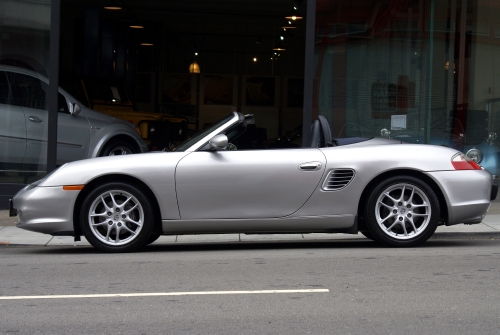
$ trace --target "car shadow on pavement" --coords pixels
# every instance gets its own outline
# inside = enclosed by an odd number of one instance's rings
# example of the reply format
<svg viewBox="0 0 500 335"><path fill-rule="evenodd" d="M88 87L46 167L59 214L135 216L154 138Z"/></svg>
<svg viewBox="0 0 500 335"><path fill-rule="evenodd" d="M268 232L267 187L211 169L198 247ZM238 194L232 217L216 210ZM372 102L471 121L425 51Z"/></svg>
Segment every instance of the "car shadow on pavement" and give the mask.
<svg viewBox="0 0 500 335"><path fill-rule="evenodd" d="M376 249L381 250L385 249L392 253L401 248L396 248L386 247L376 242L368 240L344 240L304 242L225 242L185 243L153 244L138 250L132 253L153 253L215 251L275 250L296 249L329 249L333 250L362 249ZM2 250L17 251L20 253L41 254L107 254L96 249L90 246L49 246L43 247L13 246L11 247L6 247ZM413 249L413 250L434 248L473 247L475 248L484 245L494 243L500 244L500 240L496 239L456 239L452 240L430 240L419 246L405 249Z"/></svg>

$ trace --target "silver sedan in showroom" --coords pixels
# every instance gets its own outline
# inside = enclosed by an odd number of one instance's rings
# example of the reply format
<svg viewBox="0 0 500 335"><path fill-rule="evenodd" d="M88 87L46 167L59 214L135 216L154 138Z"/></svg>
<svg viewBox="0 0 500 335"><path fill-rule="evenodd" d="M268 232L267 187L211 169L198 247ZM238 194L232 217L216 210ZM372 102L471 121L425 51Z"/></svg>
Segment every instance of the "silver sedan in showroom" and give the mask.
<svg viewBox="0 0 500 335"><path fill-rule="evenodd" d="M0 114L4 118L0 126L0 170L33 171L44 165L47 148L48 114L46 104L46 94L48 87L48 79L33 71L16 67L0 65ZM92 110L85 107L63 89L59 88L58 93L58 115L57 164L61 165L68 162L92 157L138 153L147 151L147 145L141 137L133 124L109 116Z"/></svg>
<svg viewBox="0 0 500 335"><path fill-rule="evenodd" d="M246 131L247 124L255 122L252 116L234 112L179 145L173 152L154 152L141 155L140 159L130 156L105 157L68 163L44 178L22 189L11 202L11 215L18 215L17 227L56 236L74 236L77 241L82 234L95 247L104 252L130 252L151 243L162 235L227 233L263 234L282 233L360 233L386 246L407 247L419 245L429 239L439 225L471 224L481 222L497 192L490 173L459 151L445 146L405 144L394 139L372 138L333 139L326 119L322 115L312 124L309 147L259 150L238 150L232 142Z"/></svg>

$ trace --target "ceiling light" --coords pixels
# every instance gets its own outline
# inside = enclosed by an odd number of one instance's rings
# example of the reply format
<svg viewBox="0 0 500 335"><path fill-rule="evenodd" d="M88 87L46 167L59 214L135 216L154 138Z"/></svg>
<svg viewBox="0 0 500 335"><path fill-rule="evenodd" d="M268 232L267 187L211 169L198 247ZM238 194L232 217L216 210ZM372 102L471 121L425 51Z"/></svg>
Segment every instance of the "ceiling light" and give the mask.
<svg viewBox="0 0 500 335"><path fill-rule="evenodd" d="M275 51L283 51L287 50L280 44L282 43L278 43L273 49Z"/></svg>
<svg viewBox="0 0 500 335"><path fill-rule="evenodd" d="M113 0L109 2L103 7L108 10L121 10L122 8L118 3L117 1Z"/></svg>
<svg viewBox="0 0 500 335"><path fill-rule="evenodd" d="M142 29L145 27L141 25L131 25L128 27L135 29Z"/></svg>
<svg viewBox="0 0 500 335"><path fill-rule="evenodd" d="M139 45L143 46L153 46L153 43L150 43L144 42Z"/></svg>
<svg viewBox="0 0 500 335"><path fill-rule="evenodd" d="M290 20L288 20L280 27L286 30L287 29L294 29L298 27Z"/></svg>
<svg viewBox="0 0 500 335"><path fill-rule="evenodd" d="M296 21L295 20L303 19L303 16L299 14L298 15L298 10L297 6L294 6L289 14L284 17L287 19Z"/></svg>

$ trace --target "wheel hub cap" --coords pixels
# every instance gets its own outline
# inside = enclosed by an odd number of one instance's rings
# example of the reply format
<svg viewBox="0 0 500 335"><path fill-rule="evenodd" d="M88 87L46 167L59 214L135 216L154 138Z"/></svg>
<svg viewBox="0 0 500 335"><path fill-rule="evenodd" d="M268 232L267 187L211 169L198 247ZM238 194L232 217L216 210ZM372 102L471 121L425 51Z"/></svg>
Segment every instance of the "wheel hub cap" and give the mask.
<svg viewBox="0 0 500 335"><path fill-rule="evenodd" d="M140 232L142 228L144 220L144 212L141 204L134 196L127 192L119 190L112 190L99 195L92 204L88 216L88 220L92 233L101 241L106 244L115 246L127 244L136 238Z"/></svg>
<svg viewBox="0 0 500 335"><path fill-rule="evenodd" d="M377 201L375 210L377 223L384 233L394 238L402 240L413 238L421 234L428 225L431 217L431 208L429 200L425 193L419 188L411 184L404 183L400 183L389 187L382 192Z"/></svg>

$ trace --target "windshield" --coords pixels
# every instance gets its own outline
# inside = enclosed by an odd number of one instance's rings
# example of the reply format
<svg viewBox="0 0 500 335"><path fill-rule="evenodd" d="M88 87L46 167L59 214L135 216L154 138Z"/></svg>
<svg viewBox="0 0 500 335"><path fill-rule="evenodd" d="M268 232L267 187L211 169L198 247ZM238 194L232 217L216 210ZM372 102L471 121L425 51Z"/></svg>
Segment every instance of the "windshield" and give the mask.
<svg viewBox="0 0 500 335"><path fill-rule="evenodd" d="M180 144L175 148L172 150L175 151L181 152L186 150L192 146L204 137L211 133L212 132L219 127L228 122L234 117L234 114L229 114L229 115L211 125L206 128L195 134L190 138Z"/></svg>
<svg viewBox="0 0 500 335"><path fill-rule="evenodd" d="M96 80L93 78L85 78L85 87L89 96L89 97L93 104L132 104L124 88L120 84L104 80Z"/></svg>

